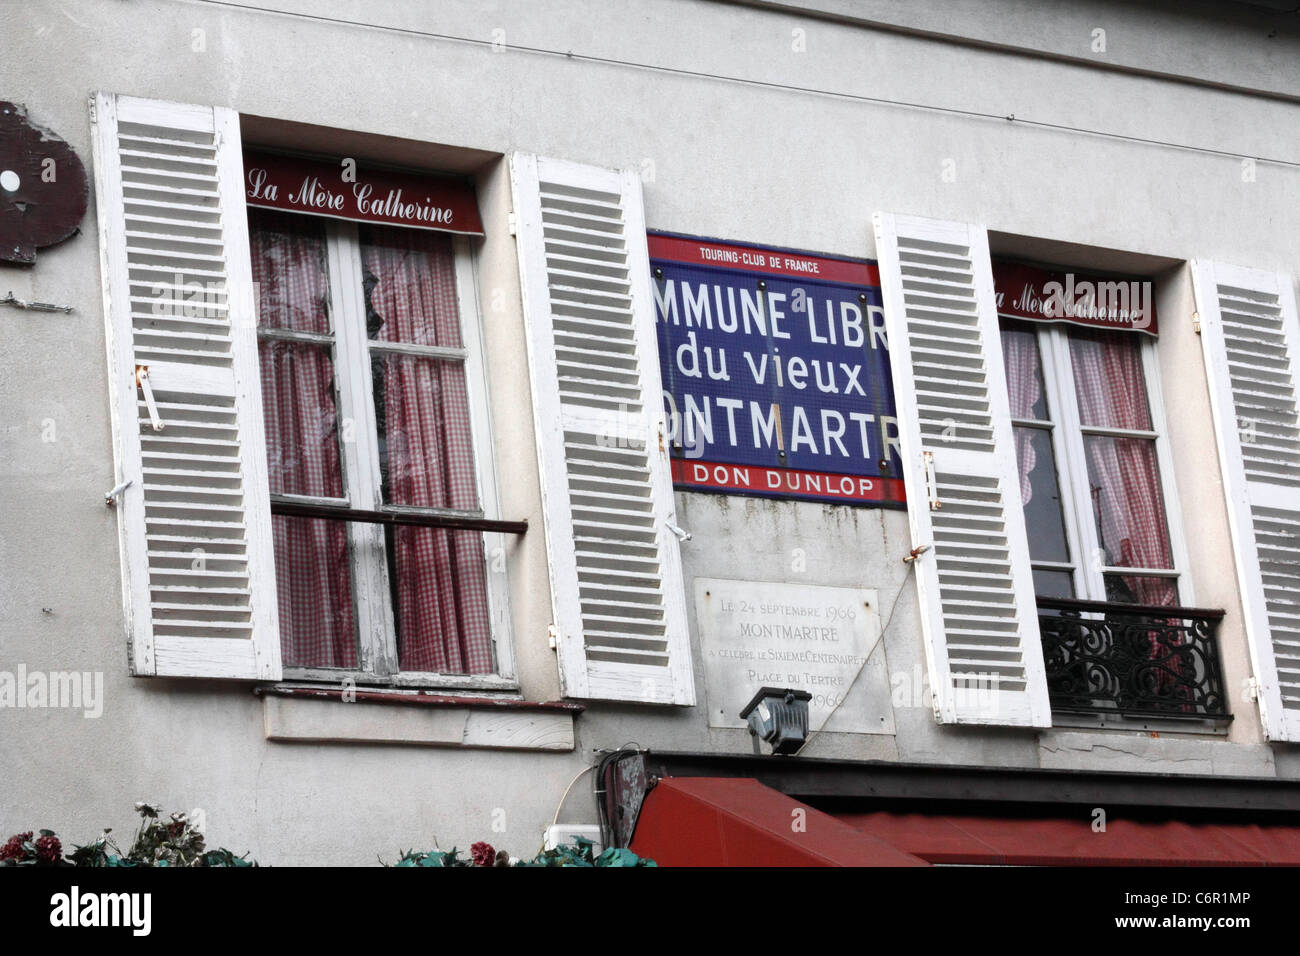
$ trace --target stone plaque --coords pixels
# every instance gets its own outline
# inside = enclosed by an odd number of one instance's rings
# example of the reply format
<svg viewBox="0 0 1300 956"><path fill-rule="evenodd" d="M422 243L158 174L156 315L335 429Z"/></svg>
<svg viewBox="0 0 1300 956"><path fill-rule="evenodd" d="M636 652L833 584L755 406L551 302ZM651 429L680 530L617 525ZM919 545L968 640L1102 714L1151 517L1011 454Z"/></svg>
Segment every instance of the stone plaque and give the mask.
<svg viewBox="0 0 1300 956"><path fill-rule="evenodd" d="M879 646L881 625L875 590L700 578L695 579L696 610L704 666L710 727L743 728L747 725L737 715L761 686L788 687L810 691L810 730L862 733L894 733L894 723L883 646Z"/></svg>

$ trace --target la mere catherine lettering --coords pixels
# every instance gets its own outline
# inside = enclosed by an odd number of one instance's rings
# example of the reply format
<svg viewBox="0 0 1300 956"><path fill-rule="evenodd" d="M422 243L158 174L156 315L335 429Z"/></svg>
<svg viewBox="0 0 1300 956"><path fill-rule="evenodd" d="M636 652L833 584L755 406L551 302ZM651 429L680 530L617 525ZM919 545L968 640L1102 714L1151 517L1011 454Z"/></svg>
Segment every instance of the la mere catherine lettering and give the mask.
<svg viewBox="0 0 1300 956"><path fill-rule="evenodd" d="M433 204L427 197L424 203L404 202L401 188L389 189L382 199L373 198L374 190L371 184L359 181L350 184L350 191L344 192L328 189L315 174L305 176L296 190L288 190L282 199L279 195L279 186L268 181L267 169L254 167L247 171L248 186L247 197L250 202L262 201L269 204L296 207L304 211L348 217L395 219L430 225L447 225L453 221L453 209ZM347 208L350 199L353 209Z"/></svg>
<svg viewBox="0 0 1300 956"><path fill-rule="evenodd" d="M836 502L846 504L904 507L900 455L882 303L872 263L651 233L650 241L665 407L676 486L694 490Z"/></svg>
<svg viewBox="0 0 1300 956"><path fill-rule="evenodd" d="M1140 278L1119 278L1068 272L1053 272L1016 262L994 260L993 267L996 307L1000 315L1039 321L1060 321L1090 326L1137 331L1154 336L1158 334L1156 308L1152 281Z"/></svg>

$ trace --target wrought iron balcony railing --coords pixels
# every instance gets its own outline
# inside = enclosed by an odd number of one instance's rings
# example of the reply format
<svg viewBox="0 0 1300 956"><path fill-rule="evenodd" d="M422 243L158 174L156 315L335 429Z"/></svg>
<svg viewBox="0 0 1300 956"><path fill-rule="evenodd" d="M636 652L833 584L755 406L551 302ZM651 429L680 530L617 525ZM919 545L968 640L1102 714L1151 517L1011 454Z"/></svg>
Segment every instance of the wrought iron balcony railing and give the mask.
<svg viewBox="0 0 1300 956"><path fill-rule="evenodd" d="M1178 607L1162 607L1039 597L1037 603L1052 713L1196 720L1229 720L1217 640L1218 625L1225 611Z"/></svg>

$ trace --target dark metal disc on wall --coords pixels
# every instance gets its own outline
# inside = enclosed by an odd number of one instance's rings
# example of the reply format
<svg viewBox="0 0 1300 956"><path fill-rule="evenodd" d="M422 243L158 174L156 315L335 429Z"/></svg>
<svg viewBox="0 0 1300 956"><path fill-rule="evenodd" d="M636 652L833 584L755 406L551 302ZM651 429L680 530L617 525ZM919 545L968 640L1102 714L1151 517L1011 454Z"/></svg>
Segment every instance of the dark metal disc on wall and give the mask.
<svg viewBox="0 0 1300 956"><path fill-rule="evenodd" d="M37 250L61 242L76 233L88 206L88 183L84 166L69 144L53 133L29 122L25 107L0 100L0 261L23 264L34 264Z"/></svg>

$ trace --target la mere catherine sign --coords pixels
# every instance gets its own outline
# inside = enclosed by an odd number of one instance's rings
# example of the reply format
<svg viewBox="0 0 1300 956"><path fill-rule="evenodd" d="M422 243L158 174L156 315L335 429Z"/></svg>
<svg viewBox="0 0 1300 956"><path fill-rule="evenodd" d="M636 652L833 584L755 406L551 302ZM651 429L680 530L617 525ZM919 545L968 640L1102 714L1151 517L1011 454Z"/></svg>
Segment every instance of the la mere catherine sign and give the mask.
<svg viewBox="0 0 1300 956"><path fill-rule="evenodd" d="M414 172L366 167L347 159L337 162L249 150L244 153L246 200L249 205L328 217L482 236L483 230L473 189L467 181L451 177L433 176Z"/></svg>
<svg viewBox="0 0 1300 956"><path fill-rule="evenodd" d="M1154 336L1159 335L1152 282L1148 279L1108 276L1085 273L1052 271L1012 261L993 261L993 272L997 310L1000 315L1033 321L1060 322L1114 330L1138 331Z"/></svg>
<svg viewBox="0 0 1300 956"><path fill-rule="evenodd" d="M647 235L656 303L659 352L675 487L697 491L819 501L858 506L905 507L897 424L877 267L871 262L654 232Z"/></svg>

